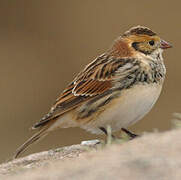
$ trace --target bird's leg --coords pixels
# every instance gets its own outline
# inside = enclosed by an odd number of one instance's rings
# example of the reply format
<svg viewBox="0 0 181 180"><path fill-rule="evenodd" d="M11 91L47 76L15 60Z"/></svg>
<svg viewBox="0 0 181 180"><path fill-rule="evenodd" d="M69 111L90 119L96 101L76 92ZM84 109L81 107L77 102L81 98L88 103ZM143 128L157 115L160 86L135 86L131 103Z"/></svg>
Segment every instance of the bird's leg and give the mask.
<svg viewBox="0 0 181 180"><path fill-rule="evenodd" d="M127 134L127 135L133 139L139 136L140 135L137 135L131 132L124 128L120 129Z"/></svg>
<svg viewBox="0 0 181 180"><path fill-rule="evenodd" d="M104 132L103 133L107 136L108 136L107 130L103 127L99 127L100 130ZM114 137L116 136L112 135L111 134L112 138L116 138Z"/></svg>
<svg viewBox="0 0 181 180"><path fill-rule="evenodd" d="M107 137L107 133L108 134L106 129L103 127L99 127L99 128Z"/></svg>

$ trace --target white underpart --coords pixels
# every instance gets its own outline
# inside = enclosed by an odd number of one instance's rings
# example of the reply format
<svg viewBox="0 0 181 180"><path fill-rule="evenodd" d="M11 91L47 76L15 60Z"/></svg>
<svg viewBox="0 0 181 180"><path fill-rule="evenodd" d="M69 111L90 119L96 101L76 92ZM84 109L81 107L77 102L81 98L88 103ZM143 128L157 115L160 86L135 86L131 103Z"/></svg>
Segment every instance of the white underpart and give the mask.
<svg viewBox="0 0 181 180"><path fill-rule="evenodd" d="M146 55L143 53L139 53L136 55L135 56L135 57L140 58L143 60L141 61L148 65L150 59L151 60L157 60L155 61L159 60L157 58L159 53L160 59L162 61L163 61L162 52L163 54L163 49L159 48L157 49L150 54Z"/></svg>
<svg viewBox="0 0 181 180"><path fill-rule="evenodd" d="M98 116L94 117L96 119L92 119L88 124L84 125L78 124L74 119L73 121L73 116L71 113L67 113L59 118L49 129L49 131L51 131L58 128L79 127L80 127L93 133L98 134L102 134L102 131L100 131L99 127L104 127L106 128L109 124L111 127L113 132L118 131L122 128L124 127L124 128L128 127L144 117L151 109L157 100L160 94L162 86L154 83L155 84L137 85L129 89L125 90L124 89L118 98L114 100L113 104L109 106Z"/></svg>
<svg viewBox="0 0 181 180"><path fill-rule="evenodd" d="M137 85L127 90L124 90L114 104L105 110L101 115L97 117L97 119L92 121L88 124L83 126L82 128L97 134L101 133L101 131L97 128L100 127L105 127L106 129L107 124L111 126L113 132L116 131L120 130L121 128L126 127L125 128L135 123L139 120L143 118L151 109L157 100L160 94L161 90L161 85L156 84L152 84L150 85Z"/></svg>

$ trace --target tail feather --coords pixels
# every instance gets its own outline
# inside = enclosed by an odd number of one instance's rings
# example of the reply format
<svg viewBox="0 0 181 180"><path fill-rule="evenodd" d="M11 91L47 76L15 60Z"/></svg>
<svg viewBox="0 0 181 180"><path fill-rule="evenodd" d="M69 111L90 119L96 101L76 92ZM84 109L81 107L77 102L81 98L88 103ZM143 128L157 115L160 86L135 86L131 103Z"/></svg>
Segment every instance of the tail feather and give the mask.
<svg viewBox="0 0 181 180"><path fill-rule="evenodd" d="M47 135L48 134L47 127L40 130L40 131L35 134L30 138L16 150L16 152L13 158L15 159L16 158L21 154L23 153L21 152L23 152L32 144L36 142Z"/></svg>

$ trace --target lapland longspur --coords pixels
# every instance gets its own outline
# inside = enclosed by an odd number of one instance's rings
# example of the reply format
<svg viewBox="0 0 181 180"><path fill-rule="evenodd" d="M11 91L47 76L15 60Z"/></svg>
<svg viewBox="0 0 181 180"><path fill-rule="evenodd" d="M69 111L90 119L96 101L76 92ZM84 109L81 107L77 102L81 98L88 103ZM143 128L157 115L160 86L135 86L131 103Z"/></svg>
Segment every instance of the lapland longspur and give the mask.
<svg viewBox="0 0 181 180"><path fill-rule="evenodd" d="M157 100L160 94L164 80L166 71L162 56L163 50L172 47L169 43L163 40L154 32L146 27L138 26L132 28L116 39L111 47L103 54L98 57L83 69L60 95L50 110L50 112L46 115L37 123L33 127L33 129L38 129L38 132L22 145L17 151L15 155L15 158L31 144L36 141L45 136L50 132L58 128L80 127L93 133L99 134L106 133L106 126L109 125L112 129L113 132L126 128L138 121L149 112Z"/></svg>

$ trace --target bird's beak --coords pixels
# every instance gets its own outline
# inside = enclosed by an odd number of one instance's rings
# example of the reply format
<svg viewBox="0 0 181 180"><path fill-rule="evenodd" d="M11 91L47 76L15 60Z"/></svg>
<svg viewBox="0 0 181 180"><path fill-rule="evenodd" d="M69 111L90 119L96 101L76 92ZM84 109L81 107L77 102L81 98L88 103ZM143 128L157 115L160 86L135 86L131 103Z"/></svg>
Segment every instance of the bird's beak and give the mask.
<svg viewBox="0 0 181 180"><path fill-rule="evenodd" d="M161 40L160 43L160 48L163 49L172 48L172 45L169 43L163 40Z"/></svg>

